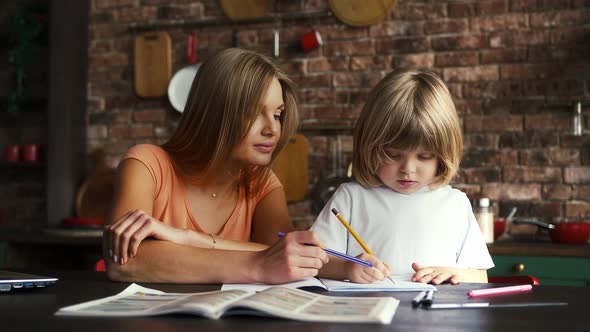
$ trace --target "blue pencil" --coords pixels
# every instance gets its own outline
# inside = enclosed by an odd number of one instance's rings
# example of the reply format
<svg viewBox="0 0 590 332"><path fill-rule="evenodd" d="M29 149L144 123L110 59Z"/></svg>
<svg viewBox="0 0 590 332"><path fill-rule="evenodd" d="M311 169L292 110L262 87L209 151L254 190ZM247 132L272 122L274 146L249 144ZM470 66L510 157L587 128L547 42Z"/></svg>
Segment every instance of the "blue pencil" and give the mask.
<svg viewBox="0 0 590 332"><path fill-rule="evenodd" d="M359 264L368 267L373 267L373 265L371 262L352 256L327 248L321 248L327 253L336 257L337 257ZM282 239L285 235L285 233L279 231L278 236Z"/></svg>

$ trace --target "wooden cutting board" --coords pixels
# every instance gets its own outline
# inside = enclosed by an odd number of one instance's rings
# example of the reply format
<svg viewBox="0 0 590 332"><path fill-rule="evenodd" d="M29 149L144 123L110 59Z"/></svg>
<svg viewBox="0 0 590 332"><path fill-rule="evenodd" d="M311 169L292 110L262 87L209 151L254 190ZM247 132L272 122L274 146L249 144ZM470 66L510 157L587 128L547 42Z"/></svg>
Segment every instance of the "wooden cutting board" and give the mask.
<svg viewBox="0 0 590 332"><path fill-rule="evenodd" d="M308 185L308 158L309 144L307 138L301 134L297 134L285 147L278 155L273 165L273 170L283 185L286 193L286 197L288 202L300 201L305 199Z"/></svg>
<svg viewBox="0 0 590 332"><path fill-rule="evenodd" d="M329 5L332 11L338 19L347 24L354 26L366 26L376 23L382 19L388 14L390 10L395 4L397 0L365 0L361 1L355 0L329 0Z"/></svg>
<svg viewBox="0 0 590 332"><path fill-rule="evenodd" d="M138 96L149 98L152 97L160 97L166 95L169 81L170 81L172 71L171 50L171 40L170 35L166 32L158 31L140 34L136 36L134 44L134 68L135 90Z"/></svg>

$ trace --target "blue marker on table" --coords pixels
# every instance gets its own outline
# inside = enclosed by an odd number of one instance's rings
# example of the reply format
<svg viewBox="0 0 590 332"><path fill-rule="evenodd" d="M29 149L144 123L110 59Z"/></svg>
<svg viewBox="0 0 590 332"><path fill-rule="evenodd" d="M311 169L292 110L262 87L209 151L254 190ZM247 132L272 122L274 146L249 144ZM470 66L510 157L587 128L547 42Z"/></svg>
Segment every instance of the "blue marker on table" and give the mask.
<svg viewBox="0 0 590 332"><path fill-rule="evenodd" d="M327 248L320 247L325 251L325 252L336 257L337 257L359 264L368 267L373 267L373 265L371 262L352 256ZM283 238L286 234L283 232L279 232L277 237Z"/></svg>

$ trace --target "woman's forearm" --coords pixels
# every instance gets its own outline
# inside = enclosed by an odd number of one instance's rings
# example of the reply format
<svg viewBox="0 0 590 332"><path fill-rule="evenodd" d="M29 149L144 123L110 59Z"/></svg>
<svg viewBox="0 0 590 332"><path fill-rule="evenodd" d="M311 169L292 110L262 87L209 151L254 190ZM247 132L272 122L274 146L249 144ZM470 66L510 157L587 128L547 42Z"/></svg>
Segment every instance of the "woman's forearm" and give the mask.
<svg viewBox="0 0 590 332"><path fill-rule="evenodd" d="M260 282L259 278L261 274L256 258L257 253L252 251L216 250L180 245L169 241L147 240L141 243L137 254L134 258L130 258L126 264L120 265L107 259L107 275L111 280L122 281L168 283L233 283Z"/></svg>
<svg viewBox="0 0 590 332"><path fill-rule="evenodd" d="M178 243L193 247L197 247L201 248L210 249L236 250L247 251L260 251L268 248L267 245L252 242L229 240L224 239L214 235L202 233L190 230L183 230L184 233L182 237L184 239Z"/></svg>

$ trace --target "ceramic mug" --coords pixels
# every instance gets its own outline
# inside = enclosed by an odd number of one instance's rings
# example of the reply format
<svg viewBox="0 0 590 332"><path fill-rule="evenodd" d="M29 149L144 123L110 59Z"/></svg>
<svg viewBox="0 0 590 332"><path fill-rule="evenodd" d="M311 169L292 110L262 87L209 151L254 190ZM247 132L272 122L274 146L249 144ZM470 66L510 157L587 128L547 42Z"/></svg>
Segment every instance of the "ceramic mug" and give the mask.
<svg viewBox="0 0 590 332"><path fill-rule="evenodd" d="M306 52L311 51L317 48L321 45L323 44L323 42L320 33L316 30L312 30L301 35L300 41L302 49Z"/></svg>
<svg viewBox="0 0 590 332"><path fill-rule="evenodd" d="M37 144L26 144L28 145L23 145L21 148L21 160L25 162L35 162L39 161L40 157L40 146Z"/></svg>
<svg viewBox="0 0 590 332"><path fill-rule="evenodd" d="M4 151L4 160L8 162L18 162L20 157L20 147L17 145L7 145Z"/></svg>

